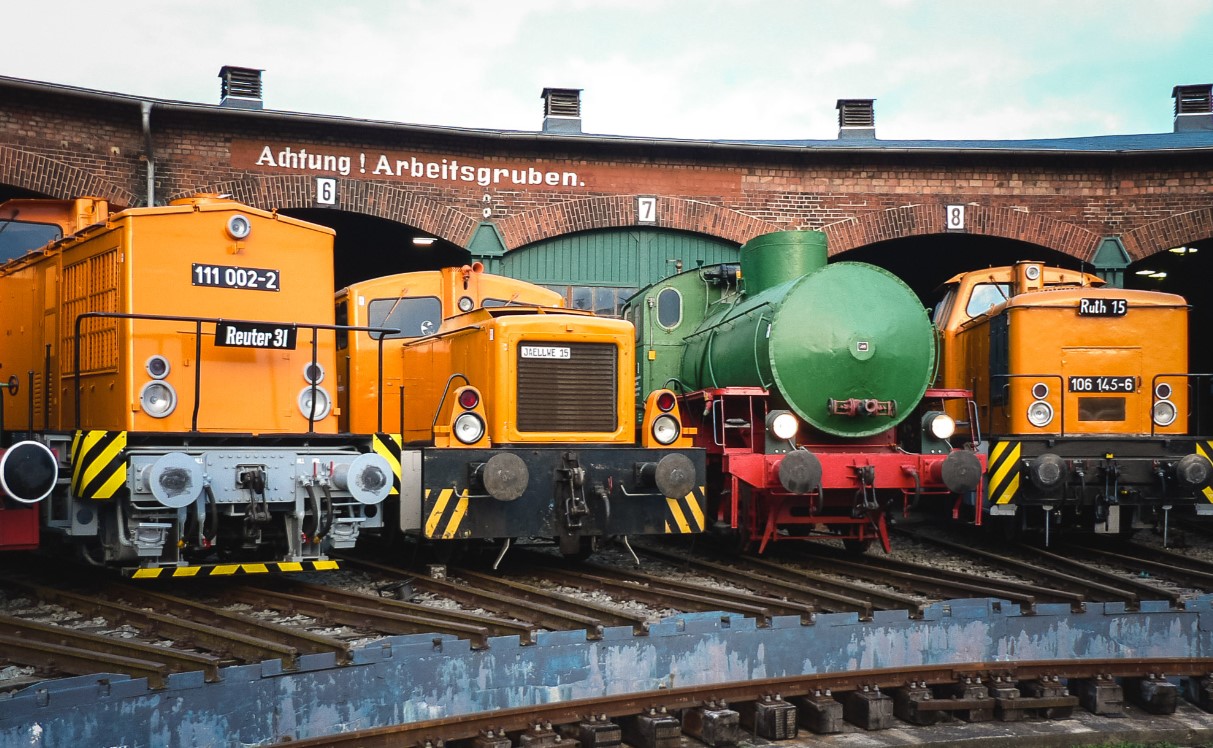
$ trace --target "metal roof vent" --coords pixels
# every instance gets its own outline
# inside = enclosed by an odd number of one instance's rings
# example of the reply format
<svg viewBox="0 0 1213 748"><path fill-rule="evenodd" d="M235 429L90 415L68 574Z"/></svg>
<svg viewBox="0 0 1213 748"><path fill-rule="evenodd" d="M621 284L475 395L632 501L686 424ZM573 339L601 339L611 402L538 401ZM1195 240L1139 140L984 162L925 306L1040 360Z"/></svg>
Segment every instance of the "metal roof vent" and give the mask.
<svg viewBox="0 0 1213 748"><path fill-rule="evenodd" d="M553 88L544 88L542 94L544 102L544 117L542 131L556 133L581 133L581 112L580 99L581 89Z"/></svg>
<svg viewBox="0 0 1213 748"><path fill-rule="evenodd" d="M1196 85L1183 85L1174 87L1172 94L1175 101L1174 132L1193 131L1206 131L1213 130L1213 84L1198 84Z"/></svg>
<svg viewBox="0 0 1213 748"><path fill-rule="evenodd" d="M874 99L839 99L836 104L839 115L839 138L875 138L874 111Z"/></svg>
<svg viewBox="0 0 1213 748"><path fill-rule="evenodd" d="M263 109L261 74L264 70L231 66L222 66L219 75L221 79L221 95L220 106L247 109Z"/></svg>

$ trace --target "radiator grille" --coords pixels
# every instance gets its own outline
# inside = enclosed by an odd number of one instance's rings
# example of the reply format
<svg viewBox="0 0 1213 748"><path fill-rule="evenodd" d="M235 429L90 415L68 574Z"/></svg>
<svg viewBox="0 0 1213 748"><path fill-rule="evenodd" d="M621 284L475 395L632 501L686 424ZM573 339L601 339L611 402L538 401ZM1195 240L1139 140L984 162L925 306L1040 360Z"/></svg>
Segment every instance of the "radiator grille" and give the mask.
<svg viewBox="0 0 1213 748"><path fill-rule="evenodd" d="M117 249L112 249L64 268L63 285L63 304L61 348L64 374L74 370L75 322L78 315L88 312L116 312L118 305L119 266ZM82 374L114 370L117 366L118 320L111 318L93 318L83 322L80 343L81 359L80 368Z"/></svg>
<svg viewBox="0 0 1213 748"><path fill-rule="evenodd" d="M574 344L539 341L527 341L517 350L517 427L520 432L613 432L618 428L617 349L613 344L584 343ZM523 347L536 347L569 350L568 358L540 357L523 357Z"/></svg>

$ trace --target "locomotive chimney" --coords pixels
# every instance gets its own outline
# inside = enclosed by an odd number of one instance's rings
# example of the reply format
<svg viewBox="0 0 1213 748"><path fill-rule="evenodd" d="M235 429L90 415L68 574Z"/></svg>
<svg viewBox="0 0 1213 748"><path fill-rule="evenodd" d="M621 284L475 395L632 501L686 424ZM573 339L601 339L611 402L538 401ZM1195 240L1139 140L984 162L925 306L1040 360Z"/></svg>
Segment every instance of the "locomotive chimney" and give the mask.
<svg viewBox="0 0 1213 748"><path fill-rule="evenodd" d="M544 101L544 116L542 132L550 133L581 134L581 114L580 97L581 89L555 88L544 88L541 97Z"/></svg>
<svg viewBox="0 0 1213 748"><path fill-rule="evenodd" d="M1175 103L1174 132L1207 131L1213 130L1213 84L1198 84L1175 86L1172 93Z"/></svg>
<svg viewBox="0 0 1213 748"><path fill-rule="evenodd" d="M839 118L839 139L850 138L875 139L874 110L874 99L838 99L836 105Z"/></svg>
<svg viewBox="0 0 1213 748"><path fill-rule="evenodd" d="M221 79L221 97L220 106L235 108L259 110L263 108L261 74L264 70L231 66L222 66L219 75Z"/></svg>

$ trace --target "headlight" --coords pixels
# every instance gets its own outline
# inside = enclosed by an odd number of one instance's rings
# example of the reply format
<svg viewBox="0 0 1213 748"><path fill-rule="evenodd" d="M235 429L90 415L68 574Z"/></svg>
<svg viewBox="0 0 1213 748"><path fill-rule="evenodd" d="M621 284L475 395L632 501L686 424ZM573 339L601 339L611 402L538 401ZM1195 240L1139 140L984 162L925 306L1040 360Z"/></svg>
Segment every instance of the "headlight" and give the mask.
<svg viewBox="0 0 1213 748"><path fill-rule="evenodd" d="M237 214L230 217L226 224L226 229L230 236L235 239L245 239L251 234L251 224L250 219L243 215Z"/></svg>
<svg viewBox="0 0 1213 748"><path fill-rule="evenodd" d="M1159 426L1168 426L1174 422L1177 416L1177 410L1174 404L1165 400L1155 401L1152 410L1152 417L1155 424Z"/></svg>
<svg viewBox="0 0 1213 748"><path fill-rule="evenodd" d="M474 302L472 298L465 296L458 299L458 306L459 310L466 313L471 311L474 307Z"/></svg>
<svg viewBox="0 0 1213 748"><path fill-rule="evenodd" d="M320 420L328 416L331 409L331 399L324 388L310 386L304 388L300 393L298 399L298 405L302 415L313 420Z"/></svg>
<svg viewBox="0 0 1213 748"><path fill-rule="evenodd" d="M148 358L145 367L146 371L153 379L160 380L166 378L171 368L168 360L162 355L157 354Z"/></svg>
<svg viewBox="0 0 1213 748"><path fill-rule="evenodd" d="M1041 401L1035 401L1028 408L1027 415L1029 422L1034 426L1039 427L1043 427L1049 424L1053 418L1053 409L1047 402Z"/></svg>
<svg viewBox="0 0 1213 748"><path fill-rule="evenodd" d="M157 418L163 418L171 414L174 410L177 402L177 397L174 389L168 382L156 380L146 383L140 393L140 403L142 410L150 416Z"/></svg>
<svg viewBox="0 0 1213 748"><path fill-rule="evenodd" d="M319 363L308 362L303 369L303 376L306 382L310 384L319 384L324 380L325 374L325 368Z"/></svg>
<svg viewBox="0 0 1213 748"><path fill-rule="evenodd" d="M652 431L654 439L660 444L664 445L668 445L675 441L680 435L680 425L674 417L669 415L663 415L656 418L652 425Z"/></svg>
<svg viewBox="0 0 1213 748"><path fill-rule="evenodd" d="M483 437L485 429L484 422L475 413L463 413L456 418L453 426L454 434L459 441L465 444L473 444L479 441Z"/></svg>
<svg viewBox="0 0 1213 748"><path fill-rule="evenodd" d="M774 436L778 439L786 441L795 437L798 431L799 423L795 416L791 413L787 411L775 411L768 414L767 419L767 427Z"/></svg>
<svg viewBox="0 0 1213 748"><path fill-rule="evenodd" d="M927 416L927 425L930 432L936 439L942 440L946 440L951 438L955 432L955 422L949 415L942 413L935 413Z"/></svg>

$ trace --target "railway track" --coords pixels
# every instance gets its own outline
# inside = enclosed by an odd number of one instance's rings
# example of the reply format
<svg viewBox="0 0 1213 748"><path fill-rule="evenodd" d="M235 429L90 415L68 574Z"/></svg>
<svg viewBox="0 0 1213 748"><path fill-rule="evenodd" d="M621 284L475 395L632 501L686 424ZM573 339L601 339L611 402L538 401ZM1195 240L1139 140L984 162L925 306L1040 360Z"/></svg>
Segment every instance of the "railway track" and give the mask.
<svg viewBox="0 0 1213 748"><path fill-rule="evenodd" d="M1124 714L1124 698L1153 714L1172 714L1179 704L1179 690L1162 675L1184 676L1187 689L1205 710L1213 707L1206 696L1213 659L1127 661L1118 660L924 666L840 674L799 676L690 687L547 704L403 724L293 741L294 746L358 746L362 748L458 745L500 748L512 746L551 746L572 738L585 748L617 746L621 740L636 748L657 748L677 744L683 733L709 746L736 746L747 732L766 741L796 738L800 729L820 735L838 734L852 726L879 731L903 723L925 728L950 718L970 723L1030 719L1066 719L1079 706L1104 717Z"/></svg>
<svg viewBox="0 0 1213 748"><path fill-rule="evenodd" d="M370 574L376 595L330 585L322 574L311 581L282 576L256 583L197 584L189 590L123 582L99 573L83 573L79 568L28 564L40 573L0 576L0 588L31 600L24 613L10 605L0 619L0 640L8 663L35 669L32 677L1 684L9 688L42 676L119 672L146 678L156 688L172 672L200 671L214 681L221 666L278 659L287 670L306 654L329 653L339 665L350 660L352 643L388 635L430 633L467 639L473 648L487 648L492 637L515 636L528 645L540 630L582 630L593 640L609 627L626 627L643 636L652 622L679 612L725 611L750 617L764 627L776 617L795 617L808 626L819 613L851 612L868 619L878 610L906 610L914 617L933 601L968 597L996 597L1032 612L1039 603L1062 603L1077 611L1089 600L1122 602L1135 607L1148 600L1178 605L1183 595L1161 581L1201 591L1213 591L1213 563L1137 544L1071 546L1066 555L1025 546L989 551L962 542L913 534L915 540L974 562L968 572L877 555L846 555L826 546L811 546L773 559L749 557L720 558L675 546L637 545L644 562L640 569L594 564L553 564L553 556L520 550L511 555L500 573L458 566L433 574L359 558L346 559L344 566ZM395 599L401 588L448 603L439 605ZM58 625L38 615L37 603L61 607ZM122 639L112 634L119 627L128 630ZM1019 580L988 573L993 568ZM655 564L673 572L654 574Z"/></svg>
<svg viewBox="0 0 1213 748"><path fill-rule="evenodd" d="M362 581L352 588L334 585L334 575L277 576L244 583L199 581L188 588L132 582L78 568L30 562L0 577L7 612L0 617L0 645L8 662L33 667L37 677L116 671L147 680L151 689L162 688L171 674L195 671L216 682L224 666L278 659L286 672L308 655L327 654L336 664L349 663L354 646L388 634L432 634L465 638L473 649L491 648L493 637L509 636L531 645L541 630L582 630L591 641L611 627L624 627L643 637L653 621L678 612L727 611L754 619L759 628L790 617L811 626L820 613L853 613L865 619L882 610L906 610L915 618L933 601L963 597L998 597L1031 612L1040 603L1063 603L1078 611L1089 600L1116 600L1131 606L1150 599L1178 603L1179 593L1159 585L1162 580L1200 590L1213 590L1213 564L1142 545L1073 546L1067 556L1024 546L983 552L966 543L920 535L914 541L972 562L968 572L877 555L846 555L823 545L767 558L726 558L683 547L639 545L640 568L558 562L543 552L516 550L497 573L473 567L404 568L360 558L345 559L343 567ZM558 736L592 743L613 730L656 748L659 734L687 734L710 745L727 744L735 725L775 740L801 729L827 733L845 723L880 730L896 719L927 726L948 715L973 720L1065 715L1080 703L1096 714L1124 696L1165 712L1177 701L1175 684L1163 677L1188 676L1185 694L1209 708L1213 662L1118 661L1052 664L1049 672L1025 665L985 664L827 676L632 695L614 702L564 704L548 712L536 709L423 723L392 730L329 738L333 744L388 745L397 740L429 742L475 739L478 748L506 748L502 734L517 742L521 731L539 742ZM1 684L8 691L36 680L32 677ZM1022 578L1005 580L990 569Z"/></svg>

